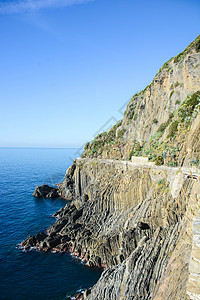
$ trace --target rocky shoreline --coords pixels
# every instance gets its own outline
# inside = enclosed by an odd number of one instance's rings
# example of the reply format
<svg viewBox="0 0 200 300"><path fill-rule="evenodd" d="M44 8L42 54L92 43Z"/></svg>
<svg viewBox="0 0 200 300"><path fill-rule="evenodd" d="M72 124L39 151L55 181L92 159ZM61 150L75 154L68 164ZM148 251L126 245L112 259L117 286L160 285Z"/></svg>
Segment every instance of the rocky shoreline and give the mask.
<svg viewBox="0 0 200 300"><path fill-rule="evenodd" d="M28 236L25 240L21 242L20 247L25 250L36 249L39 251L47 252L51 251L59 253L66 252L76 257L86 264L86 266L90 267L107 268L107 264L101 264L97 262L95 263L91 263L89 254L87 255L74 247L72 241L74 239L70 239L70 237L62 236L57 233L59 230L65 226L70 226L70 230L76 230L81 227L77 224L72 225L71 221L75 222L79 218L82 216L82 210L77 211L76 207L72 203L68 203L65 208L62 208L57 212L52 215L52 217L56 217L56 226L52 231L52 226L44 232L37 234L33 236ZM44 197L42 194L40 197ZM38 187L35 188L38 189Z"/></svg>
<svg viewBox="0 0 200 300"><path fill-rule="evenodd" d="M40 233L34 236L30 236L21 243L21 247L28 250L34 247L40 251L68 252L83 260L88 267L96 267L104 269L100 279L87 296L83 294L79 295L77 299L112 299L109 291L112 287L114 299L124 299L119 294L123 283L124 287L123 293L128 299L138 299L131 296L135 290L141 295L139 299L151 299L155 292L159 293L160 289L158 284L165 275L165 270L177 249L181 239L187 242L187 246L183 246L191 252L192 246L188 246L187 225L192 219L188 212L188 208L192 201L190 196L198 180L194 180L186 175L176 188L176 193L173 192L173 183L178 175L176 170L151 166L138 166L95 160L84 159L76 160L73 166L68 169L66 175L67 181L59 185L59 194L63 196L70 194L67 190L68 183L73 184L73 200L67 203L65 207L61 209L53 215L56 219L55 223L48 228L46 232ZM178 293L182 294L187 291L176 289L173 294ZM188 255L184 262L184 266L189 265ZM177 264L178 268L183 264L180 260ZM186 280L186 274L179 282ZM131 285L127 278L131 278ZM193 196L192 199L199 199Z"/></svg>

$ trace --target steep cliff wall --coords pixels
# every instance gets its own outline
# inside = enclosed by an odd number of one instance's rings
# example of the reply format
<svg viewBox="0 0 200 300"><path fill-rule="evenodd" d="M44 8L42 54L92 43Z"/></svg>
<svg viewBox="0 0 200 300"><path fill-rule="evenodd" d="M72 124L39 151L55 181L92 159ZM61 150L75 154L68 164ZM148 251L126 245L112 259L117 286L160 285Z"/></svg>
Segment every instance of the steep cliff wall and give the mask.
<svg viewBox="0 0 200 300"><path fill-rule="evenodd" d="M164 159L163 163L176 166L181 164L188 165L193 161L199 160L200 156L200 148L199 139L200 123L195 121L197 114L199 117L200 91L200 35L196 40L189 45L183 52L176 57L169 60L159 71L149 86L139 93L133 96L126 109L122 121L118 122L111 130L98 136L91 142L86 144L82 157L93 157L117 159L122 159L126 160L131 159L131 155L142 156L147 156L150 160L155 161L157 157L162 156ZM191 126L195 126L196 136L194 137L190 130ZM189 142L191 138L195 139L192 145Z"/></svg>
<svg viewBox="0 0 200 300"><path fill-rule="evenodd" d="M170 299L186 299L186 290L189 273L189 264L192 248L192 236L189 231L192 225L193 217L198 209L199 192L196 188L196 184L200 184L195 173L193 180L188 172L172 168L145 165L139 166L129 162L92 159L78 159L73 166L69 168L66 174L66 180L59 186L60 192L63 196L69 195L68 186L70 186L70 194L74 200L56 214L58 218L54 225L50 226L46 234L30 237L21 244L26 248L35 247L41 250L70 251L86 261L88 266L100 266L108 268L102 275L99 281L88 293L88 299L159 299L159 293L163 299L168 299L166 295L170 293Z"/></svg>

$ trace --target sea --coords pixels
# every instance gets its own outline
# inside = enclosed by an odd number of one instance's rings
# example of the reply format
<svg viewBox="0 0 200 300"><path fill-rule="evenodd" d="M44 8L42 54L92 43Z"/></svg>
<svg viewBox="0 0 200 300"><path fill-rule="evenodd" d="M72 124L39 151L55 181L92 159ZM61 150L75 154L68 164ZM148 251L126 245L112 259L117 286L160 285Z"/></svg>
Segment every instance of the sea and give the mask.
<svg viewBox="0 0 200 300"><path fill-rule="evenodd" d="M58 183L63 181L67 169L78 155L78 149L13 148L0 148L0 299L17 300L27 300L31 299L44 300L49 299L62 300L78 292L93 286L97 281L101 274L101 270L88 268L83 262L67 253L44 253L36 251L23 251L18 246L20 242L30 235L36 234L46 230L55 220L51 215L66 205L67 201L63 199L37 199L32 196L34 189L37 185L46 184L53 186Z"/></svg>

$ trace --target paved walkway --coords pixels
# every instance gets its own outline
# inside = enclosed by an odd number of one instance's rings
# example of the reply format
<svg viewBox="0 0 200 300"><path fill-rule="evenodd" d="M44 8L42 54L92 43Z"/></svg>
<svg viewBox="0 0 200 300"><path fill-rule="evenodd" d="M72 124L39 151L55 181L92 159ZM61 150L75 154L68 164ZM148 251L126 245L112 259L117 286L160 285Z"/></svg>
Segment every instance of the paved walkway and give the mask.
<svg viewBox="0 0 200 300"><path fill-rule="evenodd" d="M176 173L176 174L181 173L188 176L193 179L199 181L200 171L200 169L199 169L195 167L189 168L181 167L177 167L159 166L153 165L155 164L151 162L145 163L141 161L141 163L134 163L130 161L114 160L108 159L104 159L92 158L94 159L86 158L77 158L77 160L79 160L91 162L97 162L109 164L121 165L123 167L128 170L129 168L127 167L139 167L143 166L145 168L151 168L159 170L168 171Z"/></svg>

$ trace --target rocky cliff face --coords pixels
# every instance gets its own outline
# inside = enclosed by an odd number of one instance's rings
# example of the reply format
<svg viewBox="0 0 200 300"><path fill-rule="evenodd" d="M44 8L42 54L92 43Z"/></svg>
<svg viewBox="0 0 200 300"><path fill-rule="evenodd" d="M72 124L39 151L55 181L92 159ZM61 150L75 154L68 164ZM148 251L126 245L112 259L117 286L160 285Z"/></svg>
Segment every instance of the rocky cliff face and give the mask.
<svg viewBox="0 0 200 300"><path fill-rule="evenodd" d="M186 299L186 290L189 271L189 264L192 248L192 236L189 230L198 207L200 192L197 188L199 182L197 177L192 177L180 170L172 168L151 166L138 166L128 162L91 159L79 159L67 170L66 179L59 187L62 196L69 196L68 185L73 186L73 191L70 195L74 200L56 214L58 220L48 228L47 233L28 237L21 245L26 248L35 247L41 250L67 251L72 252L86 262L88 266L99 266L107 268L96 285L89 292L88 299L159 299L158 295L162 293L162 299ZM166 298L169 293L171 298Z"/></svg>
<svg viewBox="0 0 200 300"><path fill-rule="evenodd" d="M184 157L188 155L189 162L186 158L185 165L195 159L199 159L199 150L192 153L193 147L186 142L190 140L190 129L199 111L200 95L200 36L192 43L180 54L174 58L171 58L159 71L149 86L139 93L133 96L126 109L122 121L118 122L111 130L98 136L90 143L86 144L85 150L82 157L93 157L117 159L122 159L126 160L130 159L132 155L141 156L148 156L150 160L155 161L158 156L165 156L167 151L169 158L165 160L165 164L169 163L176 165L183 163ZM199 132L195 139L196 146L194 147L199 149ZM199 131L199 122L197 122L195 130ZM188 139L182 139L186 134ZM174 155L177 157L174 161ZM196 100L192 99L192 95Z"/></svg>
<svg viewBox="0 0 200 300"><path fill-rule="evenodd" d="M200 200L199 168L200 150L200 115L199 111L200 97L200 52L200 37L198 37L185 51L165 64L156 76L150 86L140 93L134 96L128 105L122 121L117 124L107 133L102 134L84 148L83 158L77 159L67 171L64 182L59 185L56 191L59 195L72 201L54 215L58 217L55 223L48 228L47 232L28 237L21 245L26 248L35 247L43 251L55 250L72 252L86 262L88 266L96 266L106 268L96 285L80 297L91 300L98 299L105 300L132 299L137 300L158 299L199 299L200 295L199 287L200 269L199 259L200 255L199 245L193 239L194 228L197 235L199 225L194 225L198 216ZM141 155L146 156L160 166L145 164L138 165L128 161L132 155Z"/></svg>

